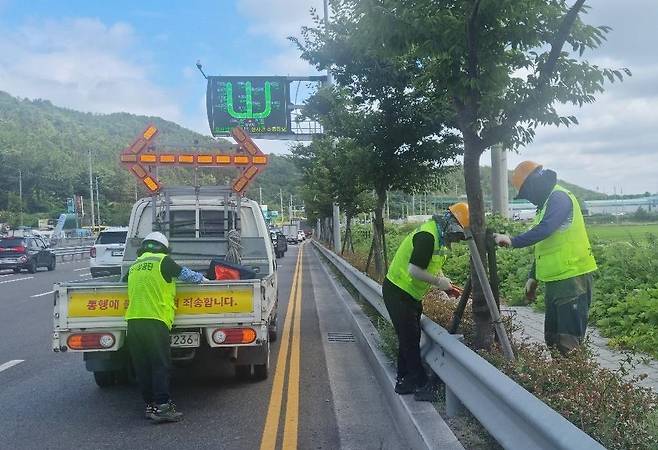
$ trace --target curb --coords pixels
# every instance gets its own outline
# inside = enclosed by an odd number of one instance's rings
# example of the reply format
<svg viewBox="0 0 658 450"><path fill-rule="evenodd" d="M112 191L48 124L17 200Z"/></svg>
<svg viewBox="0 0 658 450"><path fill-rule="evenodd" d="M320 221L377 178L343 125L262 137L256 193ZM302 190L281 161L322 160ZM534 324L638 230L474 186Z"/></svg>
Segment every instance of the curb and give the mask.
<svg viewBox="0 0 658 450"><path fill-rule="evenodd" d="M412 396L401 396L394 393L395 375L394 365L380 349L380 337L374 326L347 290L336 280L334 275L327 269L327 264L322 254L314 248L329 281L337 293L347 311L353 329L358 332L357 343L367 357L392 413L398 423L401 432L413 449L465 450L461 444L435 408L429 403L415 401Z"/></svg>

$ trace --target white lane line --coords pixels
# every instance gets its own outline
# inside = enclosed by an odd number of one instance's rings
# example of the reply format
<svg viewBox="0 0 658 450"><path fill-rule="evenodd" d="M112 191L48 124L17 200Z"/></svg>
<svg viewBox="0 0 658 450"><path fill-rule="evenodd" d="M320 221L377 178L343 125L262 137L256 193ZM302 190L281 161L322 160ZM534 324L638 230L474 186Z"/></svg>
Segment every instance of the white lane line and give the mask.
<svg viewBox="0 0 658 450"><path fill-rule="evenodd" d="M0 372L1 372L25 361L23 360L12 360L0 365Z"/></svg>
<svg viewBox="0 0 658 450"><path fill-rule="evenodd" d="M50 290L52 291L45 292L43 293L30 296L30 298L34 298L43 296L51 294L55 293L54 292L54 290Z"/></svg>
<svg viewBox="0 0 658 450"><path fill-rule="evenodd" d="M85 267L81 268L75 269L73 270L75 271L89 270L89 267Z"/></svg>
<svg viewBox="0 0 658 450"><path fill-rule="evenodd" d="M79 277L86 277L91 276L91 273L87 273L79 275Z"/></svg>
<svg viewBox="0 0 658 450"><path fill-rule="evenodd" d="M27 277L12 279L4 281L0 281L0 284L10 283L13 282L32 279L35 277L29 276L31 277Z"/></svg>
<svg viewBox="0 0 658 450"><path fill-rule="evenodd" d="M6 277L11 275L13 274L3 274L5 275L0 275L0 277Z"/></svg>

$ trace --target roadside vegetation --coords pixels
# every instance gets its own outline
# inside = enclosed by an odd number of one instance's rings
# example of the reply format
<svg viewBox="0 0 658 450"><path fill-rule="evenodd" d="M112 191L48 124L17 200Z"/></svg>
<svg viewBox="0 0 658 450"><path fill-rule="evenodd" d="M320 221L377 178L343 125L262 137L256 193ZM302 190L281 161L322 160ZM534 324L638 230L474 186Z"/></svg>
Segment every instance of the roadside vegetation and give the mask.
<svg viewBox="0 0 658 450"><path fill-rule="evenodd" d="M517 360L512 363L506 361L495 345L490 351L480 350L481 355L526 389L609 449L658 449L658 396L652 390L638 386L639 377L629 377L630 369L634 363L630 353L615 371L601 367L592 353L586 348L568 358L549 353L544 345L526 342L513 337L512 341ZM600 268L598 275L591 317L604 334L614 335L611 343L657 355L654 331L658 324L655 306L658 302L658 286L649 288L658 275L658 266L645 263L651 258L658 260L654 238L649 236L644 242L596 241L594 248ZM532 259L530 250L498 250L497 255L502 297L507 304L525 304L522 291ZM424 314L446 328L451 320L456 304L454 299L448 299L432 290L424 300ZM343 256L361 270L365 270L370 236L368 226L358 224L353 226L355 253L346 252ZM468 254L465 244L453 245L449 259L445 267L446 274L454 281L462 284L468 272ZM400 225L386 224L388 249L393 255L401 240L416 226L411 224ZM463 334L467 345L473 346L474 338L470 303L463 317L459 332ZM396 349L395 335L380 324L384 334L384 351L394 358ZM514 234L527 226L497 218L491 221L498 228ZM512 317L507 317L505 323L510 337L518 327ZM543 300L541 295L534 307L543 308ZM377 278L372 266L368 275Z"/></svg>

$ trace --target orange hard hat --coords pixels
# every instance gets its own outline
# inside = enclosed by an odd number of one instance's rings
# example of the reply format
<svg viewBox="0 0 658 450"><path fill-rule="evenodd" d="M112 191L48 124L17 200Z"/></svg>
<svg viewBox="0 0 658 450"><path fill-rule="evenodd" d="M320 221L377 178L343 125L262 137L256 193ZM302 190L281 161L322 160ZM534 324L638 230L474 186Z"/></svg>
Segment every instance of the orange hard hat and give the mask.
<svg viewBox="0 0 658 450"><path fill-rule="evenodd" d="M468 203L464 202L459 202L447 207L452 214L457 220L463 229L468 228L470 224L469 209Z"/></svg>
<svg viewBox="0 0 658 450"><path fill-rule="evenodd" d="M512 183L515 188L519 191L524 183L528 176L536 170L542 168L543 166L535 162L531 161L523 161L516 166L512 175Z"/></svg>

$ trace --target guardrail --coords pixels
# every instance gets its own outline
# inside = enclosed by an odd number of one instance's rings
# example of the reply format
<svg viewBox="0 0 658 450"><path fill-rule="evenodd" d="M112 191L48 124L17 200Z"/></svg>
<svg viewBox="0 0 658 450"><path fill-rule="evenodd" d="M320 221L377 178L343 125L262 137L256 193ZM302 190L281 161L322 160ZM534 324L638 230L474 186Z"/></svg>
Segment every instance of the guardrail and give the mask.
<svg viewBox="0 0 658 450"><path fill-rule="evenodd" d="M79 255L82 260L85 255L89 256L91 245L86 246L57 247L52 249L53 252L60 261L65 261L67 256L70 256L72 261Z"/></svg>
<svg viewBox="0 0 658 450"><path fill-rule="evenodd" d="M446 385L446 411L449 416L458 414L463 404L504 448L516 450L544 449L574 450L604 449L603 446L501 372L458 340L457 337L423 315L421 322L423 333L421 349L425 361ZM390 321L383 301L381 286L334 253L313 241L315 246L347 280L363 299L367 301L384 317Z"/></svg>

